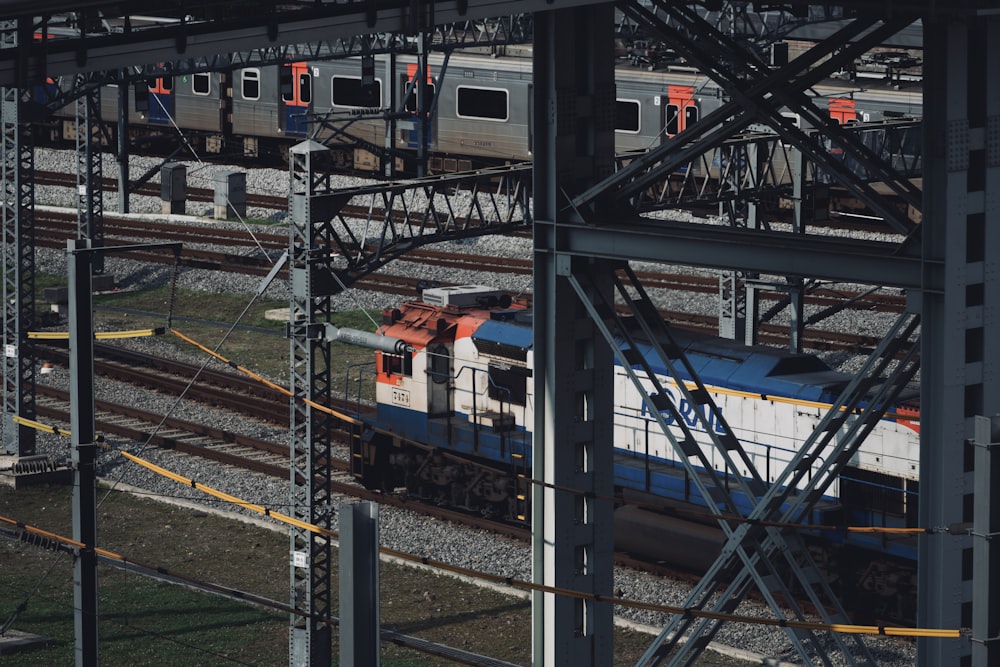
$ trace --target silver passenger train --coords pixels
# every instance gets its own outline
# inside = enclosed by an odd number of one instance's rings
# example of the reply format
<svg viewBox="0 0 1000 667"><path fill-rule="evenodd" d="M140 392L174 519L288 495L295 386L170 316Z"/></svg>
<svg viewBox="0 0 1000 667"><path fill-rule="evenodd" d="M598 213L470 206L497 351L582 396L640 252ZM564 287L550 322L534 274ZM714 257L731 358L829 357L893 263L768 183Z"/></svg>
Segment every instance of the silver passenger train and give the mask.
<svg viewBox="0 0 1000 667"><path fill-rule="evenodd" d="M530 57L496 57L464 53L430 55L425 87L418 85L415 56L398 55L393 72L387 72L384 55L367 62L360 58L284 64L152 79L128 90L129 132L137 139L157 130L183 131L192 145L206 153L244 155L249 157L286 156L289 146L310 137L332 147L340 167L362 171L377 171L387 143L394 146L399 168L415 155L420 139L418 124L424 116L431 172L454 171L531 159L532 63ZM616 150L621 151L648 148L686 129L725 101L725 93L712 80L688 67L670 65L651 71L622 62L618 68L616 91ZM866 89L847 79L816 86L817 104L839 123L881 120L886 117L920 117L922 93L919 87L897 89L866 83ZM117 118L118 90L110 85L102 96L102 116L108 120ZM72 106L63 110L61 134L64 139L75 138ZM387 127L395 128L387 141Z"/></svg>

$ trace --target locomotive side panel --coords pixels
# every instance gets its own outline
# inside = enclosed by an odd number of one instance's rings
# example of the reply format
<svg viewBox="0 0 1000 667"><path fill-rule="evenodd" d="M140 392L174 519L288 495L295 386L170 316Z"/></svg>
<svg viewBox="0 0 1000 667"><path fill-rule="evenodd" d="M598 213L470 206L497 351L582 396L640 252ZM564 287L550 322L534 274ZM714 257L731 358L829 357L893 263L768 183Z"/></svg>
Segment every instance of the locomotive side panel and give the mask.
<svg viewBox="0 0 1000 667"><path fill-rule="evenodd" d="M376 400L378 407L378 416L380 423L389 425L393 434L398 437L423 442L427 440L426 420L429 412L427 372L427 356L425 350L415 350L411 353L395 354L376 352L377 373Z"/></svg>

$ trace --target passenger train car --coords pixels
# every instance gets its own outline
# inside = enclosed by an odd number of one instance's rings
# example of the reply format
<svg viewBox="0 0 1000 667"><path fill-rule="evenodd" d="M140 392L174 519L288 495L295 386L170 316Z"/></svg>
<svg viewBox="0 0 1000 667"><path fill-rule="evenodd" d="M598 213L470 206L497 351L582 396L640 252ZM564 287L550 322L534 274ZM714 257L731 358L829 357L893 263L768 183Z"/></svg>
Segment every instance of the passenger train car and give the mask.
<svg viewBox="0 0 1000 667"><path fill-rule="evenodd" d="M423 290L422 298L385 309L379 333L405 343L410 352L376 352L376 415L368 425L371 431L353 445L353 472L367 487L404 490L414 496L514 521L528 521L529 513L534 411L531 309L488 287L469 285ZM676 339L765 482L773 482L850 379L814 357L762 346L747 347L737 342L673 329ZM642 552L672 545L679 534L708 548L707 560L688 563L691 568L708 567L721 545L721 534L703 525L676 521L634 507L648 502L676 508L700 508L707 519L706 506L646 404L642 392L652 392L652 384L638 389L622 368L616 367L614 381L614 481L622 504L615 519L629 529L616 531L616 539L625 549ZM813 522L822 524L903 527L915 525L919 451L919 421L892 416L882 419L812 514ZM835 542L843 566L870 571L877 558L885 557L915 565L915 540L824 533L823 539ZM657 356L649 349L643 351L665 389L676 397L677 383L688 379L670 377ZM678 411L693 429L697 425L692 406L680 400ZM704 429L701 447L711 461L714 450ZM883 591L892 588L883 581L871 585Z"/></svg>
<svg viewBox="0 0 1000 667"><path fill-rule="evenodd" d="M363 65L361 57L238 69L231 71L156 78L128 90L130 132L137 137L156 129L183 130L193 146L210 153L241 153L251 157L287 153L288 147L309 136L331 145L341 167L373 171L379 168L377 156L386 147L387 119L396 123L392 141L398 151L400 166L410 161L418 144L419 109L428 109L427 130L431 172L450 171L530 159L532 135L531 119L532 59L455 53L447 57L431 54L425 87L416 86L417 65L413 56L397 55L394 71L387 73L383 55ZM724 93L711 80L688 67L670 65L651 71L622 64L618 69L615 113L617 151L649 148L693 124L724 102ZM850 80L833 80L815 88L818 103L838 122L871 121L893 116L920 117L922 95L919 86L899 90L866 82L864 89ZM102 96L102 116L110 122L117 118L117 87L108 86ZM75 138L72 105L62 110L64 139Z"/></svg>

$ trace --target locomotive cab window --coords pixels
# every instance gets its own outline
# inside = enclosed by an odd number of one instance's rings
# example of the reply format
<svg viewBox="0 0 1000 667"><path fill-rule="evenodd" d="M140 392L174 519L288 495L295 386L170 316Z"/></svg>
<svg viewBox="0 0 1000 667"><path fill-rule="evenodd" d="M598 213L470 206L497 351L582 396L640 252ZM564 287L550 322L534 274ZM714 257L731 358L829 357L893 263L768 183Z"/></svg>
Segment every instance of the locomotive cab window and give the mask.
<svg viewBox="0 0 1000 667"><path fill-rule="evenodd" d="M457 102L457 116L461 118L473 118L501 121L505 121L509 118L508 101L508 91L504 89L470 87L459 85L456 89Z"/></svg>
<svg viewBox="0 0 1000 667"><path fill-rule="evenodd" d="M381 80L376 78L372 86L363 86L361 77L354 77L334 75L331 82L331 101L333 106L340 107L360 108L381 107L382 103Z"/></svg>
<svg viewBox="0 0 1000 667"><path fill-rule="evenodd" d="M192 76L192 92L196 95L208 95L211 91L211 75L208 73L197 73Z"/></svg>
<svg viewBox="0 0 1000 667"><path fill-rule="evenodd" d="M390 375L399 375L408 377L412 376L412 356L410 352L405 352L401 354L392 354L384 351L381 355L381 359L382 373Z"/></svg>
<svg viewBox="0 0 1000 667"><path fill-rule="evenodd" d="M428 374L433 383L439 384L443 384L447 382L451 379L451 357L448 348L444 345L438 345L428 351Z"/></svg>
<svg viewBox="0 0 1000 667"><path fill-rule="evenodd" d="M497 400L510 405L524 406L527 402L527 389L530 370L515 366L502 366L490 364L489 369L489 397L493 400Z"/></svg>
<svg viewBox="0 0 1000 667"><path fill-rule="evenodd" d="M620 132L637 133L640 131L640 103L636 100L629 100L617 99L615 109L615 130Z"/></svg>
<svg viewBox="0 0 1000 667"><path fill-rule="evenodd" d="M249 69L243 71L241 77L242 87L242 98L248 100L257 100L260 96L260 73L259 69Z"/></svg>

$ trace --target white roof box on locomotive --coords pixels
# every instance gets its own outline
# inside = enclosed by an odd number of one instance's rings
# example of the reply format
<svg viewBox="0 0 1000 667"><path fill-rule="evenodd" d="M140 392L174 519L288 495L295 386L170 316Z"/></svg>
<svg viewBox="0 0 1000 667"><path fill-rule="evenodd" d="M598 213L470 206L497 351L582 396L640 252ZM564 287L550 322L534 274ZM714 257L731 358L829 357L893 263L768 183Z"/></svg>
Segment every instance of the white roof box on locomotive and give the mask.
<svg viewBox="0 0 1000 667"><path fill-rule="evenodd" d="M437 306L448 307L465 307L476 306L485 307L490 303L497 304L504 294L502 290L487 286L479 285L460 285L462 286L441 287L422 290L422 300L426 303Z"/></svg>

